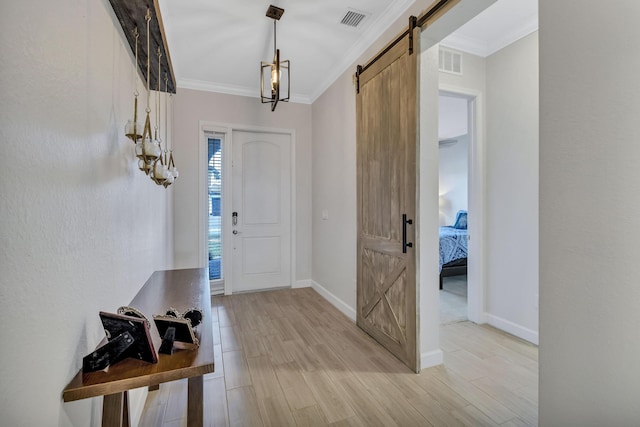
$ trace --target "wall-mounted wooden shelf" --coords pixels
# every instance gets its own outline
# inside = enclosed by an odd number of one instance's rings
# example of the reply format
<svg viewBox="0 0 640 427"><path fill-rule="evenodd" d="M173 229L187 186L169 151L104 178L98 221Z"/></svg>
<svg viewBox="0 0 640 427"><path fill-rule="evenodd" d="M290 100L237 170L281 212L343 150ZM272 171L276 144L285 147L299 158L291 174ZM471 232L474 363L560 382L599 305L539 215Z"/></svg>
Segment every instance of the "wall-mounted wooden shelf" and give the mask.
<svg viewBox="0 0 640 427"><path fill-rule="evenodd" d="M176 84L164 30L158 0L149 1L141 0L109 0L118 19L131 49L135 54L135 43L134 30L137 26L140 35L138 41L138 67L146 83L147 75L147 38L145 17L148 9L151 9L150 34L150 89L157 90L158 85L158 62L157 51L159 46L162 54L161 62L160 88L164 93L165 89L164 77L166 72L168 79L168 87L167 92L176 93Z"/></svg>

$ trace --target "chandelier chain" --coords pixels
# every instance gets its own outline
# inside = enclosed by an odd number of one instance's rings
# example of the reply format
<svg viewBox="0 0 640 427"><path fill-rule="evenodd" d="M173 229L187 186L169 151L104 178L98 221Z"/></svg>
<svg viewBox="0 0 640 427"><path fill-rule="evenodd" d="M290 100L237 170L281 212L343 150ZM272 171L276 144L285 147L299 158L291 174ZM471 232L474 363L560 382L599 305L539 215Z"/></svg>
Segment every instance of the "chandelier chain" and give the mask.
<svg viewBox="0 0 640 427"><path fill-rule="evenodd" d="M136 26L134 30L135 44L135 62L133 68L134 93L134 95L136 98L139 96L136 73L136 69L138 62L138 49L139 35L140 35L137 27Z"/></svg>
<svg viewBox="0 0 640 427"><path fill-rule="evenodd" d="M159 46L157 50L158 60L158 77L156 97L156 123L154 128L155 132L155 139L159 142L161 141L161 137L158 134L158 130L160 126L160 99L159 101L160 93L160 76L161 62L162 52Z"/></svg>
<svg viewBox="0 0 640 427"><path fill-rule="evenodd" d="M151 112L150 105L150 63L149 59L150 55L150 29L151 13L149 7L145 16L147 31L147 77L146 75L147 81L147 105L146 112L149 113Z"/></svg>

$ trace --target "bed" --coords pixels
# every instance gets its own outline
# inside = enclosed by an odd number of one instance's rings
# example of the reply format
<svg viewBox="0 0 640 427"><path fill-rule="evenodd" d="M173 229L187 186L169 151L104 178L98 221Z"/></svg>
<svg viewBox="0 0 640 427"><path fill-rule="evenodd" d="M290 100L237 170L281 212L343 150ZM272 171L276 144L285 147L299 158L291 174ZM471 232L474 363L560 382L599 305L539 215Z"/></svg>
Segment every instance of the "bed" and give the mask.
<svg viewBox="0 0 640 427"><path fill-rule="evenodd" d="M439 289L443 289L443 278L447 277L467 274L467 259L468 247L467 224L467 211L459 211L456 216L456 220L453 226L441 226L439 229L440 241L439 245L440 267Z"/></svg>

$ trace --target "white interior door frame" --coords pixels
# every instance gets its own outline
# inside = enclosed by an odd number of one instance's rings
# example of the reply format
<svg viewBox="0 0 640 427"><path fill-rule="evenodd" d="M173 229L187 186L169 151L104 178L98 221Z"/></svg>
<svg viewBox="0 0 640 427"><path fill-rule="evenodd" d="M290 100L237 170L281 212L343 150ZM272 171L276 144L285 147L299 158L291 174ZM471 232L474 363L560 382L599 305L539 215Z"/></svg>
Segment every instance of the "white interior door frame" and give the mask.
<svg viewBox="0 0 640 427"><path fill-rule="evenodd" d="M485 250L485 197L486 193L485 178L484 113L483 107L484 103L482 93L476 90L440 84L439 90L441 94L468 99L468 125L470 140L468 162L468 187L469 237L468 280L467 315L469 320L479 324L487 323L485 307L486 281Z"/></svg>
<svg viewBox="0 0 640 427"><path fill-rule="evenodd" d="M291 217L290 226L290 287L296 282L296 172L295 149L296 145L295 130L289 129L254 126L250 125L224 123L200 120L199 125L199 174L199 233L198 250L201 255L201 262L203 267L207 265L207 243L205 237L207 200L205 196L207 175L207 134L212 132L224 135L222 160L223 166L222 202L223 228L223 253L224 291L225 295L233 294L232 271L232 261L233 252L232 245L226 243L232 241L232 226L231 221L232 207L231 203L225 201L225 197L231 197L232 191L232 171L233 145L232 136L234 131L285 134L290 136L290 178L291 188L290 213Z"/></svg>

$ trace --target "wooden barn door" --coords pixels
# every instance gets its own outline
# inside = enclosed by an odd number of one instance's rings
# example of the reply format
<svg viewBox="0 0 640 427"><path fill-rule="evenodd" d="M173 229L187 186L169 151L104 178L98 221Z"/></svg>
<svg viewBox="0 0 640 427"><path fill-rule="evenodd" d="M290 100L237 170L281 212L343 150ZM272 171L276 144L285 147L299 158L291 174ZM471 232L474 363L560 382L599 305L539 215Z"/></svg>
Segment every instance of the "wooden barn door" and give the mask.
<svg viewBox="0 0 640 427"><path fill-rule="evenodd" d="M410 53L410 31L390 49L363 70L358 71L358 93L356 97L357 129L357 324L415 372L419 372L418 296L416 278L416 166L418 150L418 47L419 31L413 30L413 53Z"/></svg>

